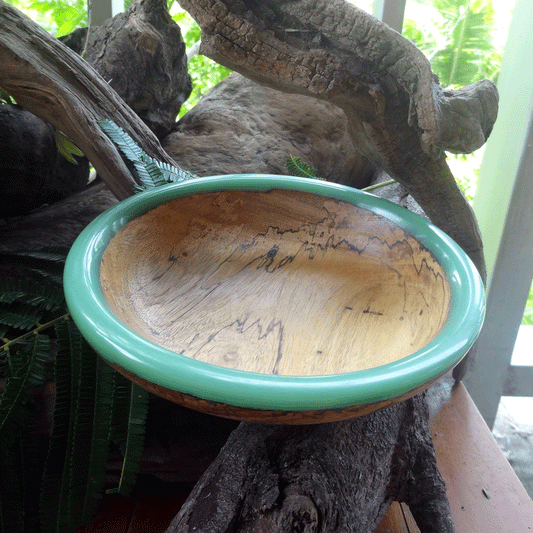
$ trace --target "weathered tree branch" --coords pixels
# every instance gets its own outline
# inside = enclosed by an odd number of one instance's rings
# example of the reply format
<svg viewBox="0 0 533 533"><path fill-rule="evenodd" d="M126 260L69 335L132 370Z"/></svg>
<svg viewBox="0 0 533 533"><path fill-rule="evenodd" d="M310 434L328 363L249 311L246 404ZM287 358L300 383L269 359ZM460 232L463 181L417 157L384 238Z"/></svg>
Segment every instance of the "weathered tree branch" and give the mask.
<svg viewBox="0 0 533 533"><path fill-rule="evenodd" d="M166 0L137 0L124 12L117 15L100 26L91 30L85 47L86 53L84 57L146 124L161 139L169 133L175 124L177 115L184 101L189 97L192 87L191 80L187 70L187 62L185 47L179 26L172 20L168 11Z"/></svg>
<svg viewBox="0 0 533 533"><path fill-rule="evenodd" d="M274 532L369 533L375 530L393 500L407 502L419 526L424 533L450 533L454 531L443 481L436 467L435 454L431 438L426 397L422 394L399 404L365 416L346 421L312 426L272 426L243 423L233 432L223 449L198 483L166 533L261 533Z"/></svg>
<svg viewBox="0 0 533 533"><path fill-rule="evenodd" d="M81 149L117 198L122 199L132 195L136 184L113 144L97 125L97 119L110 118L131 135L146 152L160 160L172 163L172 159L165 153L154 135L90 65L28 18L4 1L0 0L0 86L6 90L25 108L60 130Z"/></svg>
<svg viewBox="0 0 533 533"><path fill-rule="evenodd" d="M281 90L315 96L333 102L345 111L354 145L368 158L400 182L415 198L433 222L457 241L470 256L483 276L485 272L481 238L471 209L459 190L445 161L444 149L456 151L471 151L481 146L489 135L497 113L497 90L492 82L484 81L455 92L440 87L427 61L419 50L400 35L354 6L340 0L304 0L285 2L273 1L181 0L180 4L194 16L203 30L201 53L259 82Z"/></svg>

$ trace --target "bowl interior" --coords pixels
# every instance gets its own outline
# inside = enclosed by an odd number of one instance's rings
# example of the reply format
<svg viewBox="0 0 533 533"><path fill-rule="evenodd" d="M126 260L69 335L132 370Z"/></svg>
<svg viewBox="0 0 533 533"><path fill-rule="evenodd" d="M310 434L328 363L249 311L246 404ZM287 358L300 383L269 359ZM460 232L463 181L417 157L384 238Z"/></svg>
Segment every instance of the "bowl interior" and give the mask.
<svg viewBox="0 0 533 533"><path fill-rule="evenodd" d="M449 313L451 298L450 285L445 270L417 238L383 216L344 201L305 191L275 189L267 191L228 190L199 193L169 201L131 220L112 237L103 254L100 266L100 285L111 311L121 322L146 339L173 352L217 366L257 373L291 376L322 376L370 369L405 358L427 345L443 329Z"/></svg>

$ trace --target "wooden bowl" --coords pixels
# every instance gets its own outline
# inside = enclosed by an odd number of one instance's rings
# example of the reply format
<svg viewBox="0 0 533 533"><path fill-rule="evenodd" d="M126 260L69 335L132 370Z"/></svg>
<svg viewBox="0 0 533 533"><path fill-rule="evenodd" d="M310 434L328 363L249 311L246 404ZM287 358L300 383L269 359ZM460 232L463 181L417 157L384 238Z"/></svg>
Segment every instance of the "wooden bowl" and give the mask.
<svg viewBox="0 0 533 533"><path fill-rule="evenodd" d="M121 373L152 392L195 409L229 418L276 423L327 422L361 415L410 397L451 369L469 349L482 325L484 306L483 287L476 269L456 243L422 218L390 202L353 189L321 181L279 176L246 175L212 177L161 187L137 195L108 210L85 229L72 248L65 268L65 292L72 316L89 343Z"/></svg>

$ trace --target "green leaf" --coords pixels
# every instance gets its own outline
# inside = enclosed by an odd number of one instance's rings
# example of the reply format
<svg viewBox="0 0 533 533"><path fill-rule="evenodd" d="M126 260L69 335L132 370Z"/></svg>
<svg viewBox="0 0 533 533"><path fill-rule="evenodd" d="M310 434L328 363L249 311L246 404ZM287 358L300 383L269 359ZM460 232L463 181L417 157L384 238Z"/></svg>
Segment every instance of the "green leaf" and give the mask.
<svg viewBox="0 0 533 533"><path fill-rule="evenodd" d="M7 303L12 303L18 301L34 306L42 310L51 311L65 310L65 300L62 291L58 291L55 287L40 283L35 282L29 279L13 279L8 277L0 279L0 302Z"/></svg>
<svg viewBox="0 0 533 533"><path fill-rule="evenodd" d="M55 285L62 288L63 271L64 265L69 249L65 247L53 246L39 247L30 250L24 249L0 252L0 263L8 264L12 268L17 268L17 277L23 277L24 275L35 282Z"/></svg>
<svg viewBox="0 0 533 533"><path fill-rule="evenodd" d="M87 488L92 442L95 409L97 356L87 343L71 320L56 324L56 332L58 340L58 350L55 367L56 377L56 402L54 412L54 425L43 480L41 495L41 519L43 532L71 531L83 521Z"/></svg>
<svg viewBox="0 0 533 533"><path fill-rule="evenodd" d="M3 103L10 104L14 104L15 102L9 93L1 87L0 88L0 104Z"/></svg>
<svg viewBox="0 0 533 533"><path fill-rule="evenodd" d="M299 157L291 156L286 161L286 165L288 170L290 174L297 177L310 178L316 178L317 171L304 162Z"/></svg>
<svg viewBox="0 0 533 533"><path fill-rule="evenodd" d="M66 160L75 165L79 164L77 160L73 157L74 155L82 157L84 156L83 152L73 143L60 131L56 129L54 135L56 146L58 151Z"/></svg>
<svg viewBox="0 0 533 533"><path fill-rule="evenodd" d="M493 36L495 29L492 0L432 0L432 2L422 2L422 4L434 6L434 15L431 22L423 22L406 21L404 28L404 35L415 43L428 57L435 72L444 86L464 86L484 78L494 79L497 75L499 68L498 54L493 44ZM490 56L494 60L487 60Z"/></svg>
<svg viewBox="0 0 533 533"><path fill-rule="evenodd" d="M44 383L50 348L50 338L45 335L34 335L27 341L23 342L17 357L20 361L27 361L22 365L7 379L5 389L0 398L0 432L5 431L8 424L24 427L24 417L21 417L21 406L29 400L28 392L39 387Z"/></svg>
<svg viewBox="0 0 533 533"><path fill-rule="evenodd" d="M135 163L135 167L145 187L150 188L156 187L167 183L159 166L156 160L145 154L142 154L140 163Z"/></svg>
<svg viewBox="0 0 533 533"><path fill-rule="evenodd" d="M0 324L23 330L28 330L37 325L42 316L42 312L37 308L28 304L15 303L5 307L0 307Z"/></svg>
<svg viewBox="0 0 533 533"><path fill-rule="evenodd" d="M132 165L139 180L143 185L144 188L153 188L171 182L177 182L198 177L182 169L159 161L145 153L125 131L113 122L107 119L97 121L101 128L117 146L119 150L123 155L127 164Z"/></svg>
<svg viewBox="0 0 533 533"><path fill-rule="evenodd" d="M108 119L103 119L98 121L100 127L116 145L117 147L127 159L133 163L140 163L144 152L126 132L112 121Z"/></svg>
<svg viewBox="0 0 533 533"><path fill-rule="evenodd" d="M118 492L126 496L129 495L135 483L137 474L140 468L140 464L144 449L145 431L145 427L148 410L148 392L135 384L131 383L130 390L127 437L124 458L118 490Z"/></svg>

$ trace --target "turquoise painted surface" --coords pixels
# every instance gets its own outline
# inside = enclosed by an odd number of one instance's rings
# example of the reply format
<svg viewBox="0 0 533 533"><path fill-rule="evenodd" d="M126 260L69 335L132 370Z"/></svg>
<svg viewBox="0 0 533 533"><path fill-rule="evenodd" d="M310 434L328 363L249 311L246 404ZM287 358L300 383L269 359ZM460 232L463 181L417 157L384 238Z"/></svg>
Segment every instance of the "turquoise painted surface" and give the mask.
<svg viewBox="0 0 533 533"><path fill-rule="evenodd" d="M484 289L476 269L460 247L437 228L422 218L390 202L351 188L322 181L284 176L256 175L231 175L210 177L161 187L141 193L118 204L101 215L86 228L74 243L66 262L64 283L67 302L73 318L82 333L95 350L108 360L151 382L201 398L247 408L294 411L314 409L334 409L374 402L399 396L437 377L453 367L468 350L479 333L484 317ZM450 313L444 328L434 340L423 349L399 361L367 370L330 376L278 376L231 370L184 357L152 343L136 334L117 320L110 310L100 288L99 267L103 251L114 234L129 221L161 204L176 198L193 194L232 189L259 191L282 189L305 191L352 203L387 218L415 236L432 252L448 274L452 297Z"/></svg>

